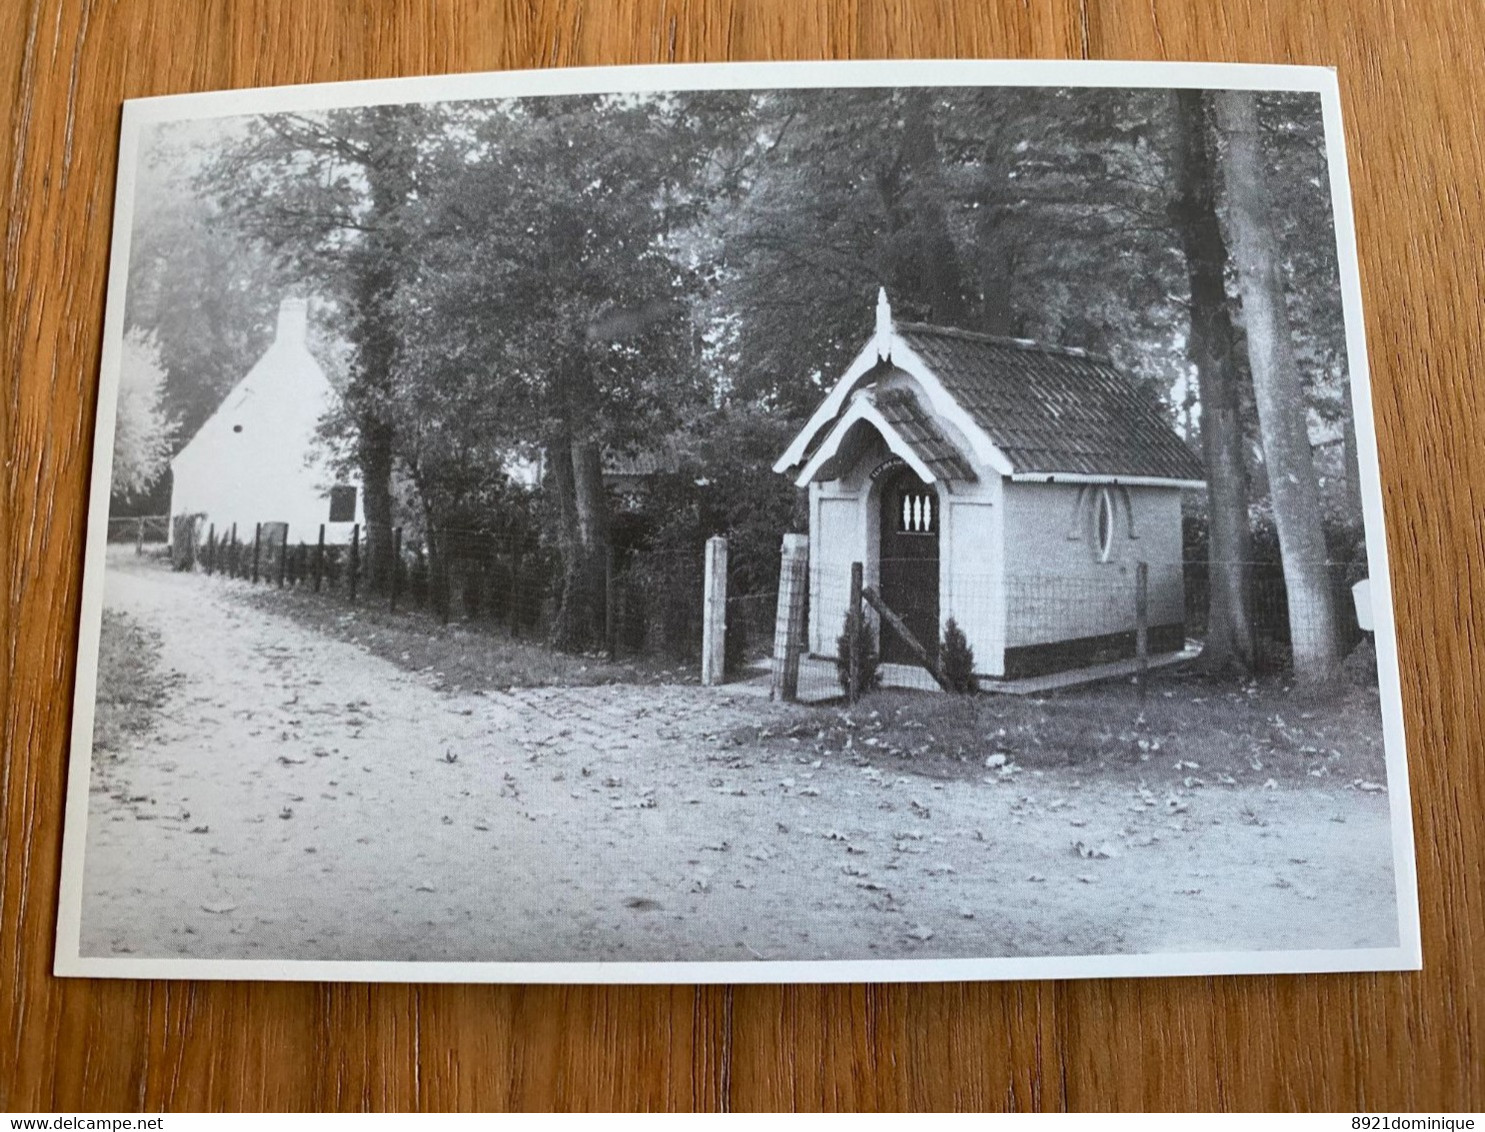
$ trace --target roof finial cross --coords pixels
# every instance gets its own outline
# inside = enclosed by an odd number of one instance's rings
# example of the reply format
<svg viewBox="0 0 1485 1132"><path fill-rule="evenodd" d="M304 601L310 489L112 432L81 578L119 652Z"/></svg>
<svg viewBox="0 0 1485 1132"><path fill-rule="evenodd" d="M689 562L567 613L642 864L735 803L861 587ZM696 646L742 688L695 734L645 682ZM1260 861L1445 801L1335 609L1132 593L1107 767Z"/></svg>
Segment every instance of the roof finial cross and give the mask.
<svg viewBox="0 0 1485 1132"><path fill-rule="evenodd" d="M876 312L876 344L879 358L885 360L890 356L893 327L891 310L885 287L879 287Z"/></svg>

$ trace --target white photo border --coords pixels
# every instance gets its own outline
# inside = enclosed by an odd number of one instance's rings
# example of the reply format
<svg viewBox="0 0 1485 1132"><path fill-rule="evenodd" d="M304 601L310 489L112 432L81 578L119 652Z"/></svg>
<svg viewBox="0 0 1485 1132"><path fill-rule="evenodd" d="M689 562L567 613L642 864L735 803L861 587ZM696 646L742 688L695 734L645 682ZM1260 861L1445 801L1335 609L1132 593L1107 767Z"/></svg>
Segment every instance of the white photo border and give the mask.
<svg viewBox="0 0 1485 1132"><path fill-rule="evenodd" d="M164 96L125 101L122 116L82 590L54 971L59 976L108 978L563 984L875 983L1417 970L1422 964L1415 856L1392 593L1352 205L1337 77L1334 69L1309 66L1164 62L917 60L682 64L495 72L298 85ZM372 105L606 93L795 88L968 87L982 86L1242 89L1316 93L1321 100L1359 458L1385 749L1399 944L1390 948L1196 952L996 958L710 962L490 962L148 959L81 955L81 911L116 405L140 139L145 127L167 122Z"/></svg>

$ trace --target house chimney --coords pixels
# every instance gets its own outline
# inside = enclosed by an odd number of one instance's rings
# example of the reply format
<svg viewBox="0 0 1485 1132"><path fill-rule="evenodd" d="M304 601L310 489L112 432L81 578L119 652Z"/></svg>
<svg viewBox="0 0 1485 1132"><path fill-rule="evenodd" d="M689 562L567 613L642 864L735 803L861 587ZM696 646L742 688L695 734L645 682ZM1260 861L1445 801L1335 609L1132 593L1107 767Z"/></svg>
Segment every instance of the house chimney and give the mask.
<svg viewBox="0 0 1485 1132"><path fill-rule="evenodd" d="M275 340L275 344L292 344L302 346L307 345L307 319L308 303L305 298L284 298L280 305Z"/></svg>

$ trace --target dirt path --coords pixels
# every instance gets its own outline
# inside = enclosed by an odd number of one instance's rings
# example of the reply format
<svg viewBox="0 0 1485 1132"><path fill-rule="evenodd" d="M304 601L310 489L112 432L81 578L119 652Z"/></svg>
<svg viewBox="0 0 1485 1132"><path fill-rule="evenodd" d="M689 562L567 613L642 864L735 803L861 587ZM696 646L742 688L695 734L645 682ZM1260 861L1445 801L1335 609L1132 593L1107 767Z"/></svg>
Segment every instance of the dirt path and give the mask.
<svg viewBox="0 0 1485 1132"><path fill-rule="evenodd" d="M1386 797L1336 788L1207 790L1169 805L1067 770L938 783L906 772L900 759L864 767L730 741L735 729L767 727L781 715L764 701L707 688L612 686L452 694L435 690L436 674L419 675L244 604L233 584L120 560L110 561L105 602L160 633L161 663L175 672L156 732L100 757L94 771L84 879L82 954L151 957L453 960L713 960L980 956L1377 946L1396 943Z"/></svg>

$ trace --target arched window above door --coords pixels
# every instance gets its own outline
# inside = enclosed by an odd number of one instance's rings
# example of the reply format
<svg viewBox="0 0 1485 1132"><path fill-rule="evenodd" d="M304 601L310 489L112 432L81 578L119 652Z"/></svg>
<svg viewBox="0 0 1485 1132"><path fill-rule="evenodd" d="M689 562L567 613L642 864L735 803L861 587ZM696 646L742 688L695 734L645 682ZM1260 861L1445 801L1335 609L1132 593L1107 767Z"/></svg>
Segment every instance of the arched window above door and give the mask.
<svg viewBox="0 0 1485 1132"><path fill-rule="evenodd" d="M899 503L895 510L897 521L897 531L901 534L916 534L929 535L937 532L937 496L930 490L905 489L899 492Z"/></svg>

